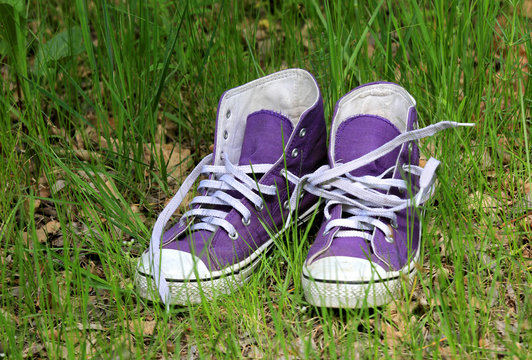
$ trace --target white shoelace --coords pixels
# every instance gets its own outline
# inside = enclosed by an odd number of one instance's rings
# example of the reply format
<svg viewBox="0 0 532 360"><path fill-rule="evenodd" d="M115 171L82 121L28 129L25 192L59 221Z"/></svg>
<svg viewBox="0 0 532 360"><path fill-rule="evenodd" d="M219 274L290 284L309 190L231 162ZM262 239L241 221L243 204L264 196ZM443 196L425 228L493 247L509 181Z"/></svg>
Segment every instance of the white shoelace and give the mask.
<svg viewBox="0 0 532 360"><path fill-rule="evenodd" d="M424 168L412 165L403 165L402 170L413 175L420 176L419 183L419 189L416 194L405 199L387 192L392 188L396 188L400 191L405 192L411 191L407 182L403 179L383 178L395 171L395 166L387 169L378 176L367 176L355 177L349 173L374 161L407 142L430 136L444 129L461 126L475 126L472 124L444 121L421 129L405 132L374 150L359 158L332 168L328 166L323 166L313 173L300 178L288 173L288 180L299 184L291 198L291 206L294 206L297 199L296 195L300 188L326 200L324 215L327 220L331 219L330 209L336 205L341 204L343 213L350 214L345 218L341 218L330 221L324 231L325 235L332 229L337 227L343 229L336 232L335 237L360 237L370 241L372 229L379 228L385 235L387 241L393 242L392 229L383 220L387 218L392 227L397 225L396 213L410 206L419 206L429 199L433 194L436 177L436 171L440 163L434 157L429 159Z"/></svg>
<svg viewBox="0 0 532 360"><path fill-rule="evenodd" d="M413 166L403 166L402 170L421 177L419 191L412 198L404 199L395 195L386 193L392 188L396 188L405 193L410 190L406 181L401 179L382 178L395 170L395 166L388 169L378 176L371 176L355 177L348 173L324 184L317 186L310 184L304 188L308 191L319 195L327 200L324 211L324 215L327 220L331 219L330 209L338 204L342 204L342 212L349 214L349 217L336 219L329 222L324 231L325 235L336 226L347 230L338 231L334 237L361 237L370 241L372 228L377 228L383 231L388 241L392 242L392 231L386 222L382 222L383 218L388 220L392 227L397 225L396 213L410 206L419 206L431 197L434 187L435 173L440 162L431 157L425 167Z"/></svg>
<svg viewBox="0 0 532 360"><path fill-rule="evenodd" d="M380 147L357 159L332 168L326 165L311 173L300 178L286 170L280 172L290 182L297 185L291 195L289 205L290 209L295 209L303 189L319 197L326 199L325 216L330 219L329 209L336 204L342 204L343 211L353 216L330 221L325 231L338 227L350 229L337 232L334 236L360 236L369 240L367 231L378 227L388 236L392 233L390 228L378 218L389 218L393 224L396 219L395 212L410 206L418 206L427 200L432 194L435 175L439 162L431 157L423 169L418 166L403 166L403 171L420 176L419 191L410 199L403 199L391 194L384 194L376 190L388 190L393 187L405 191L409 190L406 181L399 179L383 179L394 167L388 169L378 176L369 176L355 177L348 173L362 167L385 155L404 143L430 136L444 129L461 126L475 126L471 124L444 121L424 128L403 133ZM234 240L238 236L235 227L225 219L228 212L216 209L201 208L201 205L217 205L228 206L241 214L244 222L249 221L251 213L238 199L230 195L226 191L236 191L260 209L263 205L261 196L257 194L276 195L276 189L274 185L269 186L260 184L249 174L263 174L271 170L272 164L243 165L234 165L222 154L223 165L210 165L214 154L210 154L199 163L185 180L180 188L158 217L153 230L149 247L151 272L154 276L155 284L164 303L168 305L169 290L165 275L160 267L161 247L161 239L166 225L181 203L198 177L202 174L211 175L211 179L201 180L198 188L205 193L192 199L191 205L200 204L198 208L187 211L180 220L180 224L184 224L189 217L201 220L191 225L190 229L214 231L221 226ZM290 223L291 211L285 223Z"/></svg>
<svg viewBox="0 0 532 360"><path fill-rule="evenodd" d="M181 203L197 179L202 173L211 177L199 182L198 190L204 194L194 197L190 204L191 208L180 219L178 224L183 225L192 217L195 221L188 230L206 230L214 232L219 227L224 229L234 241L238 236L236 229L233 224L225 220L228 211L204 207L215 205L227 206L239 212L242 216L242 223L250 223L251 212L240 201L240 197L236 198L227 193L236 191L243 197L249 200L260 211L264 205L261 195L276 195L276 185L266 185L260 184L253 178L253 174L264 174L272 168L273 164L237 165L232 164L226 156L222 154L223 165L212 165L213 153L203 159L194 169L185 180L178 191L166 206L159 216L154 226L149 247L151 272L154 276L155 285L163 302L167 304L169 290L165 275L160 266L161 248L161 239L166 225ZM200 205L193 209L193 205Z"/></svg>

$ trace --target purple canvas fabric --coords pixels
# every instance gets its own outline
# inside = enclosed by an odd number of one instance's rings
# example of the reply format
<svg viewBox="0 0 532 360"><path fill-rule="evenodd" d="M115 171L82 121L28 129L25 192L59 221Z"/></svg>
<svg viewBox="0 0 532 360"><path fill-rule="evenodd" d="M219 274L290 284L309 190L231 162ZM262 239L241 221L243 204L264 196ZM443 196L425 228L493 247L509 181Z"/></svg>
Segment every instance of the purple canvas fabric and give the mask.
<svg viewBox="0 0 532 360"><path fill-rule="evenodd" d="M235 241L230 239L226 231L222 229L212 232L203 230L188 234L185 226L175 225L165 232L163 239L164 248L184 251L194 254L200 258L212 272L245 259L271 237L264 228L264 224L275 233L281 229L288 214L282 206L295 186L290 183L287 188L287 180L279 173L286 166L287 170L298 176L302 176L313 171L325 163L327 154L326 143L326 127L323 112L323 103L320 95L318 102L302 114L296 128L288 118L281 114L265 109L252 113L247 117L239 164L243 165L256 164L276 164L265 174L256 174L260 184L277 185L278 195L263 195L266 205L262 211L258 211L246 198L240 200L252 213L249 224L243 225L241 214L235 210L230 210L225 219L234 225L240 237ZM299 211L303 211L316 202L317 198L310 194L306 194L299 204ZM216 134L220 130L217 125ZM286 159L282 158L286 153Z"/></svg>
<svg viewBox="0 0 532 360"><path fill-rule="evenodd" d="M244 226L240 220L240 215L236 210L232 210L225 219L234 224L241 238L239 246L233 245L226 232L219 230L215 233L209 247L211 262L217 264L216 269L220 269L238 260L244 259L256 249L270 238L263 225L259 219L275 233L282 227L287 216L287 212L283 209L283 204L288 198L288 192L293 190L294 186L290 183L287 190L285 178L280 175L280 171L285 168L285 161L287 170L298 176L302 176L313 171L325 163L327 154L325 139L326 130L323 115L323 104L321 100L315 106L302 115L298 125L291 134L285 148L286 161L280 157L275 166L260 179L259 183L269 185L276 185L279 190L279 195L265 197L269 212L265 210L259 212L246 200L242 198L242 203L253 213L258 215L252 216L250 225ZM307 194L300 204L300 212L317 200L313 195ZM298 150L297 156L292 156L294 149ZM305 129L305 136L298 135Z"/></svg>
<svg viewBox="0 0 532 360"><path fill-rule="evenodd" d="M257 217L253 217L250 224L239 232L245 241L235 242L231 241L223 246L219 246L217 251L209 253L208 245L211 243L214 233L204 230L196 231L191 234L184 232L186 226L175 225L163 235L164 248L184 251L195 254L206 264L211 264L213 268L220 268L228 264L233 263L245 258L261 245L261 241L255 241L253 234L261 231L262 226ZM244 139L241 150L240 165L273 163L283 155L283 140L288 141L293 130L293 126L288 118L278 113L266 110L262 110L251 114L247 117ZM180 235L177 241L174 240L178 234ZM276 215L278 209L274 209L274 214Z"/></svg>
<svg viewBox="0 0 532 360"><path fill-rule="evenodd" d="M268 110L262 110L249 115L246 123L246 127L239 164L243 165L269 163L274 163L283 155L283 142L287 142L293 130L293 126L289 119L282 115Z"/></svg>
<svg viewBox="0 0 532 360"><path fill-rule="evenodd" d="M323 253L318 256L314 261L323 258L331 256L344 256L370 259L371 261L380 265L386 268L386 264L376 257L368 243L363 239L357 237L335 238L334 241L334 246L332 241L336 230L332 230L326 235L323 234L327 222L324 221L320 229L317 234L315 241L309 251L307 258L311 258L319 251L326 249ZM339 219L342 214L340 205L336 205L331 212L331 220Z"/></svg>
<svg viewBox="0 0 532 360"><path fill-rule="evenodd" d="M336 134L336 143L334 151L336 162L344 163L356 159L377 148L394 138L401 133L389 120L373 115L358 115L344 121L339 127ZM373 162L351 172L352 175L357 176L371 175L375 176L380 174L387 169L395 165L400 149L396 149Z"/></svg>
<svg viewBox="0 0 532 360"><path fill-rule="evenodd" d="M377 228L373 230L373 240L370 244L364 239L357 237L334 237L334 233L340 228L333 229L327 234L323 234L327 221L324 222L309 252L307 259L314 261L331 256L344 256L367 259L389 271L396 271L405 266L419 246L419 218L414 209L410 208L397 213L397 227L394 231L394 242L386 242L384 233ZM332 158L336 159L336 164L344 163L358 158L381 146L402 133L389 120L379 116L363 114L346 119L331 136L335 138L335 147L329 156L330 166L336 166L332 162ZM412 143L409 148L407 144L397 148L373 162L351 172L352 176L379 175L392 166L400 165L386 177L401 179L404 174L399 170L403 163L417 165L419 161L419 150L416 144ZM407 130L412 130L417 120L415 108L411 108L408 115ZM331 211L331 221L342 217L341 205L336 205ZM412 175L409 181L413 188L413 192L417 191L418 178ZM393 194L406 199L409 194L391 190Z"/></svg>

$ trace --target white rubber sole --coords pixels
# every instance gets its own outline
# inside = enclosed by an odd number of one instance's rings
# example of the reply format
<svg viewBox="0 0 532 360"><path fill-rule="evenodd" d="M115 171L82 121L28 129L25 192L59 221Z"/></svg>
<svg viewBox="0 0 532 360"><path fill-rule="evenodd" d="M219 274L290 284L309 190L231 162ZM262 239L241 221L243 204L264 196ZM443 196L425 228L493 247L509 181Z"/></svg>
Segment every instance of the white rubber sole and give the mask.
<svg viewBox="0 0 532 360"><path fill-rule="evenodd" d="M389 303L400 296L403 288L410 289L416 273L415 260L401 271L391 273L385 278L378 278L367 281L341 281L313 279L303 269L302 280L302 285L306 300L312 305L320 307L343 308L353 308L376 307L384 305Z"/></svg>
<svg viewBox="0 0 532 360"><path fill-rule="evenodd" d="M215 296L223 294L229 294L242 286L249 278L261 260L261 254L269 250L274 243L271 239L258 249L249 257L243 261L220 271L212 272L208 278L192 279L166 279L170 290L168 304L181 305L185 305L189 303L201 303L202 298L212 300ZM151 301L159 301L159 295L151 275L136 270L135 281L138 293L142 297Z"/></svg>
<svg viewBox="0 0 532 360"><path fill-rule="evenodd" d="M274 244L274 239L281 235L285 230L281 230L244 260L238 263L218 271L211 272L208 277L198 279L194 278L190 279L178 279L166 278L170 291L168 303L174 305L198 304L202 302L202 299L211 300L219 295L230 294L245 284L260 263L263 254L267 252ZM154 283L152 276L139 270L139 266L135 274L135 282L138 294L145 299L152 301L160 301L159 295ZM299 225L309 220L319 203L318 202L301 215L298 220Z"/></svg>

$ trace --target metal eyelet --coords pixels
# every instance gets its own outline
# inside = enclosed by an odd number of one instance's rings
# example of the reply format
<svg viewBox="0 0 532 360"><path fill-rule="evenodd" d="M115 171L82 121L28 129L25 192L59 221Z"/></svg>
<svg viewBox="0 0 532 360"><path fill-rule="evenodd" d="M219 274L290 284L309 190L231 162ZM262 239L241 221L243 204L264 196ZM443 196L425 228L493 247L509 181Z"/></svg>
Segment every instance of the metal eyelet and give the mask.
<svg viewBox="0 0 532 360"><path fill-rule="evenodd" d="M289 210L289 204L290 204L288 200L287 200L283 203L283 207L285 210Z"/></svg>
<svg viewBox="0 0 532 360"><path fill-rule="evenodd" d="M302 128L299 133L299 137L302 138L306 135L306 128Z"/></svg>
<svg viewBox="0 0 532 360"><path fill-rule="evenodd" d="M244 218L243 216L241 220L243 225L247 226L249 225L251 221L250 222L250 218L246 219L245 220L245 216Z"/></svg>
<svg viewBox="0 0 532 360"><path fill-rule="evenodd" d="M226 139L228 139L228 131L226 130L224 130L223 134L223 138Z"/></svg>
<svg viewBox="0 0 532 360"><path fill-rule="evenodd" d="M229 233L228 235L231 240L236 240L238 238L238 234L236 232L234 233Z"/></svg>
<svg viewBox="0 0 532 360"><path fill-rule="evenodd" d="M389 243L394 243L395 239L394 240L393 236L385 236L385 240Z"/></svg>
<svg viewBox="0 0 532 360"><path fill-rule="evenodd" d="M257 205L254 206L256 211L260 212L261 211L264 209L264 205L261 201L260 205L257 206Z"/></svg>
<svg viewBox="0 0 532 360"><path fill-rule="evenodd" d="M228 120L231 116L231 110L228 109L226 113L226 117Z"/></svg>
<svg viewBox="0 0 532 360"><path fill-rule="evenodd" d="M390 225L393 229L397 229L398 227L398 225L397 220L392 220L390 224Z"/></svg>
<svg viewBox="0 0 532 360"><path fill-rule="evenodd" d="M285 170L283 167L279 172L280 175L284 177L285 175Z"/></svg>
<svg viewBox="0 0 532 360"><path fill-rule="evenodd" d="M296 158L299 154L299 150L296 148L294 148L291 153L292 158Z"/></svg>

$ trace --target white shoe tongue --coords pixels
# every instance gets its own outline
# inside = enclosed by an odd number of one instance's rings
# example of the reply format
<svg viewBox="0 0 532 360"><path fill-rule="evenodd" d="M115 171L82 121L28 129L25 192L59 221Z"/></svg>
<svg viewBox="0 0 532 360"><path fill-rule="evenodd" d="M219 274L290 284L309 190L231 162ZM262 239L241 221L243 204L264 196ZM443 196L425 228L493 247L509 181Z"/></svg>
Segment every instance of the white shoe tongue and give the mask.
<svg viewBox="0 0 532 360"><path fill-rule="evenodd" d="M278 113L267 110L261 110L249 115L247 119L239 165L260 164L272 164L278 160L283 154L283 144L287 143L293 130L293 126L290 120L286 117Z"/></svg>
<svg viewBox="0 0 532 360"><path fill-rule="evenodd" d="M357 115L344 121L338 128L335 135L334 160L335 166L339 163L346 163L362 156L376 149L399 135L400 131L388 119L373 115ZM387 154L364 166L351 172L352 176L358 176L371 175L376 176L381 174L387 169L395 165L400 151L400 147L398 147Z"/></svg>

